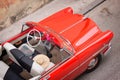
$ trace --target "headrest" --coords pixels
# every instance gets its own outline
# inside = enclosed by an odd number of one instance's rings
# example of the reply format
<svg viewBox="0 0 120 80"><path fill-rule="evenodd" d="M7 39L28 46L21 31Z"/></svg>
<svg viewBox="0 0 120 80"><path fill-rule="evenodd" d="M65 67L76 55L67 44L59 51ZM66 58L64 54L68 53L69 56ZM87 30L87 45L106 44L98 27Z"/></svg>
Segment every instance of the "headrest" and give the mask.
<svg viewBox="0 0 120 80"><path fill-rule="evenodd" d="M3 46L7 52L9 56L9 58L19 65L20 65L13 55L12 55L10 51L14 49L16 49L16 47L12 44L7 42L7 44L6 42Z"/></svg>
<svg viewBox="0 0 120 80"><path fill-rule="evenodd" d="M9 51L16 48L15 46L14 46L10 43L5 43L3 46L5 49Z"/></svg>
<svg viewBox="0 0 120 80"><path fill-rule="evenodd" d="M26 44L22 44L18 49L23 52L26 56L32 55L33 54L35 50L27 44L25 43Z"/></svg>
<svg viewBox="0 0 120 80"><path fill-rule="evenodd" d="M33 59L34 61L40 65L45 69L49 66L50 62L50 60L46 55L40 54L38 55L36 55Z"/></svg>

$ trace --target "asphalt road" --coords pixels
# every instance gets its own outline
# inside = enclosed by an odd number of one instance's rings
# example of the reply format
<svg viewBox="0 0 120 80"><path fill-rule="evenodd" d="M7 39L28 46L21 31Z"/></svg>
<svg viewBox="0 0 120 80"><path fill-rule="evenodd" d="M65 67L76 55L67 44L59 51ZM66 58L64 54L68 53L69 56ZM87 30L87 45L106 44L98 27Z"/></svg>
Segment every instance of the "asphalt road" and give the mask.
<svg viewBox="0 0 120 80"><path fill-rule="evenodd" d="M113 31L114 33L114 37L112 41L112 49L111 54L110 54L105 57L104 58L100 66L93 72L88 74L84 74L78 77L76 80L120 80L120 7L119 3L120 5L120 0L108 0L106 1L87 14L87 16L88 16L94 20L99 26L103 31L104 31L108 29Z"/></svg>
<svg viewBox="0 0 120 80"><path fill-rule="evenodd" d="M77 78L76 80L120 80L120 52L119 54L120 48L120 15L120 0L107 0L99 6L95 8L95 9L88 13L87 12L87 16L93 19L103 31L110 29L111 30L114 32L114 37L112 41L112 50L110 55L105 56L101 64L94 72L87 74L82 75ZM47 5L30 15L22 19L15 23L10 27L0 32L0 40L3 41L7 39L15 34L20 32L21 24L22 24L27 21L39 21L48 16L59 10L69 6L73 8L76 13L80 13L83 8L94 0L54 0L54 1Z"/></svg>

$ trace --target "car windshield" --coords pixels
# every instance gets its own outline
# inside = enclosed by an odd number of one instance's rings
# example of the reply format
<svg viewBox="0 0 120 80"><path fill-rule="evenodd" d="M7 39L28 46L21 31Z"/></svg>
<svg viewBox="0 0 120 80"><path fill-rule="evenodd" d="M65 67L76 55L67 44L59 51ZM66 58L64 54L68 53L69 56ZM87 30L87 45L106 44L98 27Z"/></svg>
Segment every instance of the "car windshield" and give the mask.
<svg viewBox="0 0 120 80"><path fill-rule="evenodd" d="M56 38L56 40L57 38L60 43L61 48L70 53L71 54L73 54L75 50L74 49L69 40L66 39L62 36L57 33L49 27L47 26L42 27L44 26L41 27L49 33L55 36Z"/></svg>

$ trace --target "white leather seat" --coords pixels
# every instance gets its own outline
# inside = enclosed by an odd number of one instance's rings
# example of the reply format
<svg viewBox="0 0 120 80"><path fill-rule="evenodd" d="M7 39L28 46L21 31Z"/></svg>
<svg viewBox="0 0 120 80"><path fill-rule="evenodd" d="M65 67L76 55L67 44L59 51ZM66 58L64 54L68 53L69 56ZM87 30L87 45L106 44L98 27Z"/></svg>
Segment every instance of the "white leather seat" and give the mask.
<svg viewBox="0 0 120 80"><path fill-rule="evenodd" d="M3 80L1 77L0 80Z"/></svg>
<svg viewBox="0 0 120 80"><path fill-rule="evenodd" d="M16 74L13 70L12 72L12 68L11 70L10 67L2 61L0 61L0 80L25 80L20 76L18 75L20 74Z"/></svg>
<svg viewBox="0 0 120 80"><path fill-rule="evenodd" d="M50 62L50 60L47 56L43 54L38 54L40 55L36 55L33 59L34 61L40 65L42 66L40 67L43 67L45 71L46 71L55 65L54 63Z"/></svg>
<svg viewBox="0 0 120 80"><path fill-rule="evenodd" d="M35 62L27 56L25 56L25 54L13 45L10 43L5 43L3 46L6 50L10 58L16 63L21 66L29 72L31 72L29 73L33 76L36 76L42 73L44 70L39 64Z"/></svg>
<svg viewBox="0 0 120 80"><path fill-rule="evenodd" d="M0 61L0 78L3 79L4 79L6 73L9 68L8 64L7 66L3 61Z"/></svg>
<svg viewBox="0 0 120 80"><path fill-rule="evenodd" d="M7 52L9 56L10 59L13 60L16 64L20 65L13 55L11 54L10 50L15 49L17 48L10 43L5 43L3 46Z"/></svg>
<svg viewBox="0 0 120 80"><path fill-rule="evenodd" d="M43 71L45 71L46 68L49 69L47 68L48 66L51 67L49 66L50 62L49 58L45 55L43 56L45 57L41 56L43 57L39 57L41 58L43 62L46 62L46 57L48 61L47 64L48 65L44 67L35 61L33 60L28 56L25 56L26 54L25 54L23 53L25 52L20 50L10 43L5 43L3 46L6 50L11 59L19 65L21 66L29 72L30 72L31 75L34 76L40 75ZM32 48L30 48L30 49L33 53L35 50ZM27 46L25 45L27 44L23 45L23 46ZM27 45L28 50L29 48ZM29 54L28 52L27 55L28 55ZM38 60L40 60L39 58Z"/></svg>
<svg viewBox="0 0 120 80"><path fill-rule="evenodd" d="M26 56L30 56L34 53L35 49L31 47L25 43L26 44L22 44L18 49L25 53Z"/></svg>
<svg viewBox="0 0 120 80"><path fill-rule="evenodd" d="M32 59L37 63L42 67L44 67L42 68L46 71L55 65L54 63L50 62L50 60L46 55L40 54L38 55L37 55ZM33 54L35 50L35 49L31 47L25 43L26 44L22 44L19 48L19 50L20 50L26 53L26 54L27 55L29 55L28 56ZM28 54L27 54L28 52L30 53Z"/></svg>
<svg viewBox="0 0 120 80"><path fill-rule="evenodd" d="M45 69L47 68L50 63L50 59L45 55L41 54L37 55L33 58L34 61L40 65Z"/></svg>

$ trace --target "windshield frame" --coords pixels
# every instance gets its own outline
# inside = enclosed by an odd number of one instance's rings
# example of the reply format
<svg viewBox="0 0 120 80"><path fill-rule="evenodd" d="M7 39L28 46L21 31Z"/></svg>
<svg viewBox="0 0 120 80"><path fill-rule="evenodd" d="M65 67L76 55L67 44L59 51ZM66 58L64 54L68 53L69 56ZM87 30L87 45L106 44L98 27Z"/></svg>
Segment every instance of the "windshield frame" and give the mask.
<svg viewBox="0 0 120 80"><path fill-rule="evenodd" d="M63 50L64 48L64 50L72 55L73 55L75 51L72 45L69 40L65 38L59 34L49 27L47 26L42 27L44 26L39 26L41 27L45 30L47 30L45 31L49 34L53 34L51 35L55 36L55 38L59 41L61 45L60 45Z"/></svg>
<svg viewBox="0 0 120 80"><path fill-rule="evenodd" d="M40 30L42 30L40 29L44 30L44 32L50 35L52 35L58 40L60 44L59 46L61 49L65 49L64 50L72 55L76 52L75 51L74 48L69 40L63 37L63 36L56 32L48 26L44 26L38 23L33 26L38 28L39 26ZM28 26L28 28L26 30L27 30L32 26L26 25L28 24L23 24L21 32L22 31L23 32L24 25ZM44 34L44 33L43 32L43 34ZM25 30L24 30L24 31L25 31Z"/></svg>

